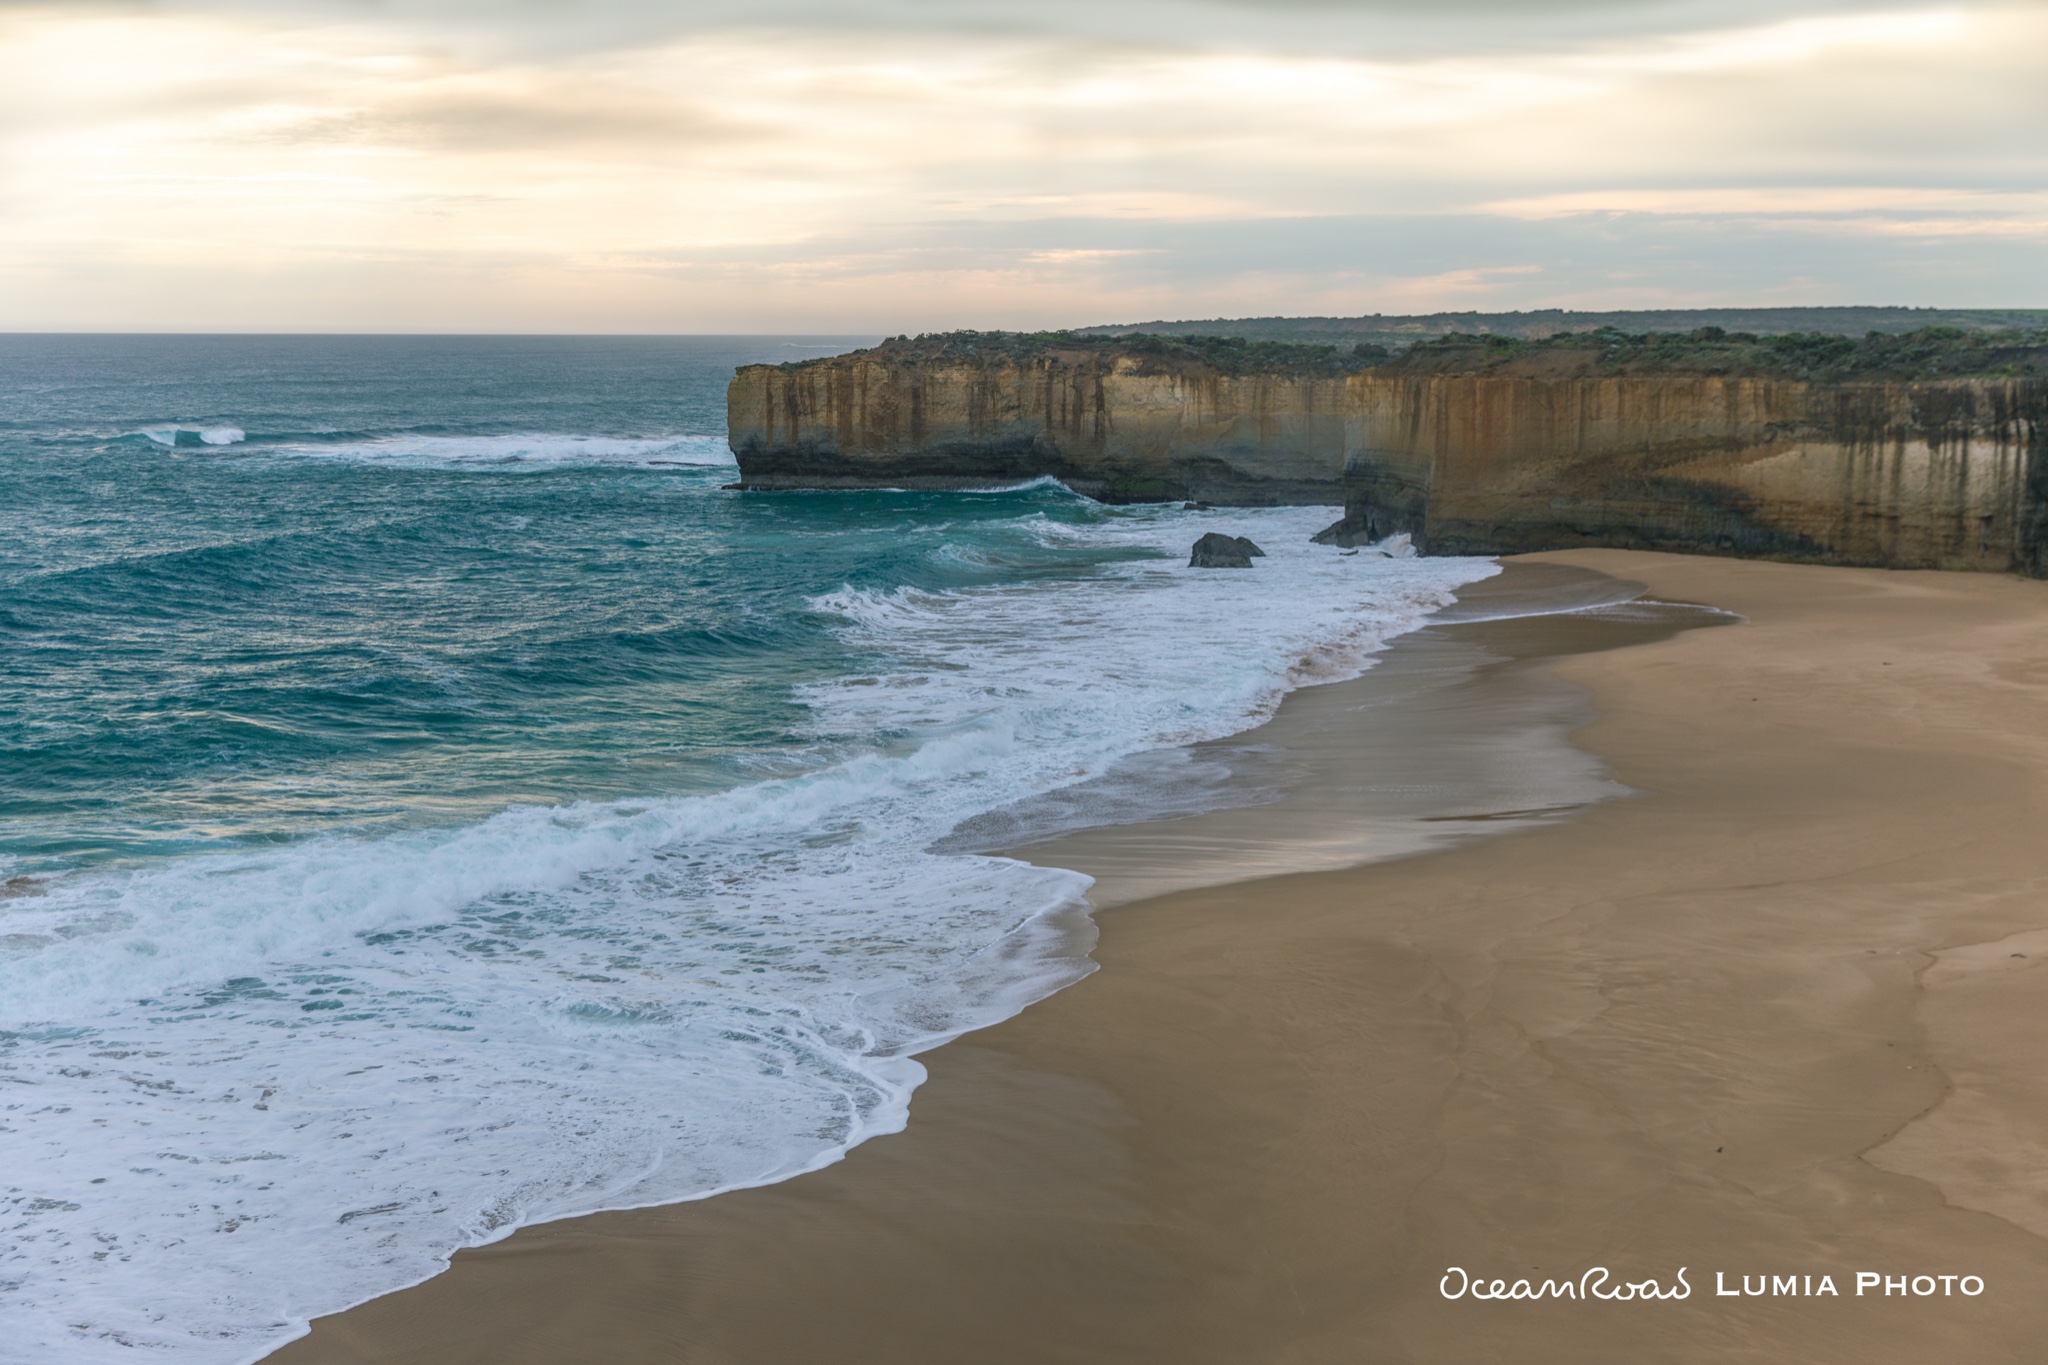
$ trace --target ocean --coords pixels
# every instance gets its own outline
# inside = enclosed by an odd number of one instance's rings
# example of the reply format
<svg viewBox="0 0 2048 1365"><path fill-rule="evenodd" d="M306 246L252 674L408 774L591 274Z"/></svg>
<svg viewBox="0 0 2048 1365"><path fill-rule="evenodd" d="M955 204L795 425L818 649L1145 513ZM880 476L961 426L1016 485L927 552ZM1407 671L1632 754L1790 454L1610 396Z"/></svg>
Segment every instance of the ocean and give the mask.
<svg viewBox="0 0 2048 1365"><path fill-rule="evenodd" d="M308 1319L432 1276L453 1252L548 1218L682 1200L801 1174L907 1122L924 1049L1009 1015L1088 972L1087 877L965 848L959 829L1025 827L1009 817L1139 759L1254 727L1295 687L1352 676L1493 564L1311 545L1334 510L1099 506L1048 480L994 492L737 493L722 418L733 366L834 353L872 338L0 337L0 1330L10 1362L250 1362L302 1332ZM1188 545L1207 529L1252 536L1268 553L1251 572L1187 569ZM1115 819L1202 808L1165 765L1150 797L1120 788Z"/></svg>

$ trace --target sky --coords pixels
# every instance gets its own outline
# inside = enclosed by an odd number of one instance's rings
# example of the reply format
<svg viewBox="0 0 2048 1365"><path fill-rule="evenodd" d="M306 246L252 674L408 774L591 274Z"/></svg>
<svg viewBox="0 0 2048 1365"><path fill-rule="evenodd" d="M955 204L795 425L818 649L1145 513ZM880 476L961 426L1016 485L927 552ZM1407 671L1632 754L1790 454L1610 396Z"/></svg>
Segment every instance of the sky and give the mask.
<svg viewBox="0 0 2048 1365"><path fill-rule="evenodd" d="M1284 314L1796 304L2048 307L2048 3L1884 3L1880 0L1032 0L756 0L170 0L49 5L0 0L0 330L887 333Z"/></svg>

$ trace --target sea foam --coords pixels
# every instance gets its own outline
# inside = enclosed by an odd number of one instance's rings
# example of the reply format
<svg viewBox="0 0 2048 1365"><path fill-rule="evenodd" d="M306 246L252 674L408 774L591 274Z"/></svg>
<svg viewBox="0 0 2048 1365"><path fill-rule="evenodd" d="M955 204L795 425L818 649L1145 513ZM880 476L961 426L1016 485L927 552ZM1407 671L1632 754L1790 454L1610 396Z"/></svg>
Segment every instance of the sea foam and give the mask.
<svg viewBox="0 0 2048 1365"><path fill-rule="evenodd" d="M417 468L472 468L501 470L508 466L623 465L699 467L733 466L733 457L723 436L671 436L655 438L631 438L531 433L525 434L442 436L412 434L357 441L316 442L292 441L276 446L278 452L316 458Z"/></svg>
<svg viewBox="0 0 2048 1365"><path fill-rule="evenodd" d="M243 442L247 435L242 429L231 426L215 426L202 428L164 427L146 429L141 434L155 444L166 447L185 445L225 446Z"/></svg>
<svg viewBox="0 0 2048 1365"><path fill-rule="evenodd" d="M930 852L958 821L1101 774L1120 757L1234 732L1259 721L1291 687L1352 675L1491 564L1341 552L1307 543L1328 508L1194 514L1159 507L1078 524L1025 512L1009 530L1096 564L1075 576L1019 575L953 591L837 589L808 604L878 667L800 688L811 720L787 771L712 794L507 810L467 827L191 856L62 876L0 903L0 1028L7 1031L1 1294L13 1356L26 1361L249 1361L303 1330L308 1319L434 1274L453 1251L552 1217L686 1199L799 1174L905 1122L923 1048L1010 1014L1086 972L1085 877L1004 858ZM1269 551L1251 572L1185 569L1186 543L1211 527L1251 536ZM1001 537L951 538L931 552L1000 570Z"/></svg>

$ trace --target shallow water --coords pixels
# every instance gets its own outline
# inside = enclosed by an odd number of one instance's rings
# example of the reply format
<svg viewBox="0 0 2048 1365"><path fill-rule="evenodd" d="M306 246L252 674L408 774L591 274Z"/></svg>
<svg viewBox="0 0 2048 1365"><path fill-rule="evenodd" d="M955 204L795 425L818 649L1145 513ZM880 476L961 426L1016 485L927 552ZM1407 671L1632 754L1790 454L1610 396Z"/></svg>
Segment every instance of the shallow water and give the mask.
<svg viewBox="0 0 2048 1365"><path fill-rule="evenodd" d="M1081 870L1095 879L1088 898L1099 909L1176 891L1298 872L1324 871L1423 853L1567 819L1596 803L1634 794L1572 740L1573 731L1595 719L1586 690L1543 666L1561 656L1630 646L1739 619L1716 608L1646 599L1643 584L1556 564L1510 559L1499 576L1466 585L1455 602L1391 643L1362 676L1291 692L1267 724L1181 749L1132 754L1095 779L1039 795L966 823L949 841L960 848L999 848L1039 864ZM1170 782L1179 804L1151 798L1160 782Z"/></svg>
<svg viewBox="0 0 2048 1365"><path fill-rule="evenodd" d="M1247 728L1303 683L1350 676L1491 564L1341 552L1307 542L1329 509L1104 508L1044 483L999 493L735 494L722 436L722 387L734 364L844 348L834 339L38 338L0 338L0 1106L0 1313L23 1360L251 1360L311 1317L433 1274L450 1252L532 1221L784 1178L902 1123L923 1047L1011 1012L1088 970L1075 920L1086 877L947 845L955 827ZM1269 552L1252 573L1188 571L1186 545L1209 528L1252 536ZM1172 779L1130 787L1117 819L1210 799Z"/></svg>

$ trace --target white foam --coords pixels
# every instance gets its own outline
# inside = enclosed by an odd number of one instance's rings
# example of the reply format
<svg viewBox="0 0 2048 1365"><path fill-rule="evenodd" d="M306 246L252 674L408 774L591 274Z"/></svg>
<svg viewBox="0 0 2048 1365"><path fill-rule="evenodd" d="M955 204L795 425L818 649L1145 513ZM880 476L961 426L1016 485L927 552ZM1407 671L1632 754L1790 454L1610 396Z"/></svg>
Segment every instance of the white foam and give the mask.
<svg viewBox="0 0 2048 1365"><path fill-rule="evenodd" d="M213 446L224 446L245 441L245 434L242 429L231 426L223 426L200 428L170 426L147 429L140 433L155 444L167 447L176 447L181 435L195 437L198 443Z"/></svg>
<svg viewBox="0 0 2048 1365"><path fill-rule="evenodd" d="M211 1365L260 1357L318 1315L433 1274L452 1251L549 1217L692 1197L809 1170L904 1122L923 1047L1008 1014L1088 970L1070 915L1087 879L1004 859L926 852L957 820L1103 773L1119 756L1244 729L1299 683L1355 674L1373 650L1493 568L1479 561L1345 555L1306 543L1327 508L1207 514L1152 508L1083 526L1022 514L1009 532L1044 544L1132 555L1086 576L940 592L838 590L813 602L879 664L873 674L807 687L816 768L713 795L510 811L466 829L182 859L121 873L79 873L0 904L0 1027L15 1031L0 1074L7 1221L0 1283L13 1360L82 1362L160 1358ZM1252 572L1186 569L1186 544L1208 528L1250 535L1269 551Z"/></svg>
<svg viewBox="0 0 2048 1365"><path fill-rule="evenodd" d="M399 436L359 442L316 443L304 442L276 446L279 453L331 460L416 467L497 468L508 466L615 465L705 467L731 467L735 462L723 436L674 436L655 438L615 438L541 433L486 436Z"/></svg>

